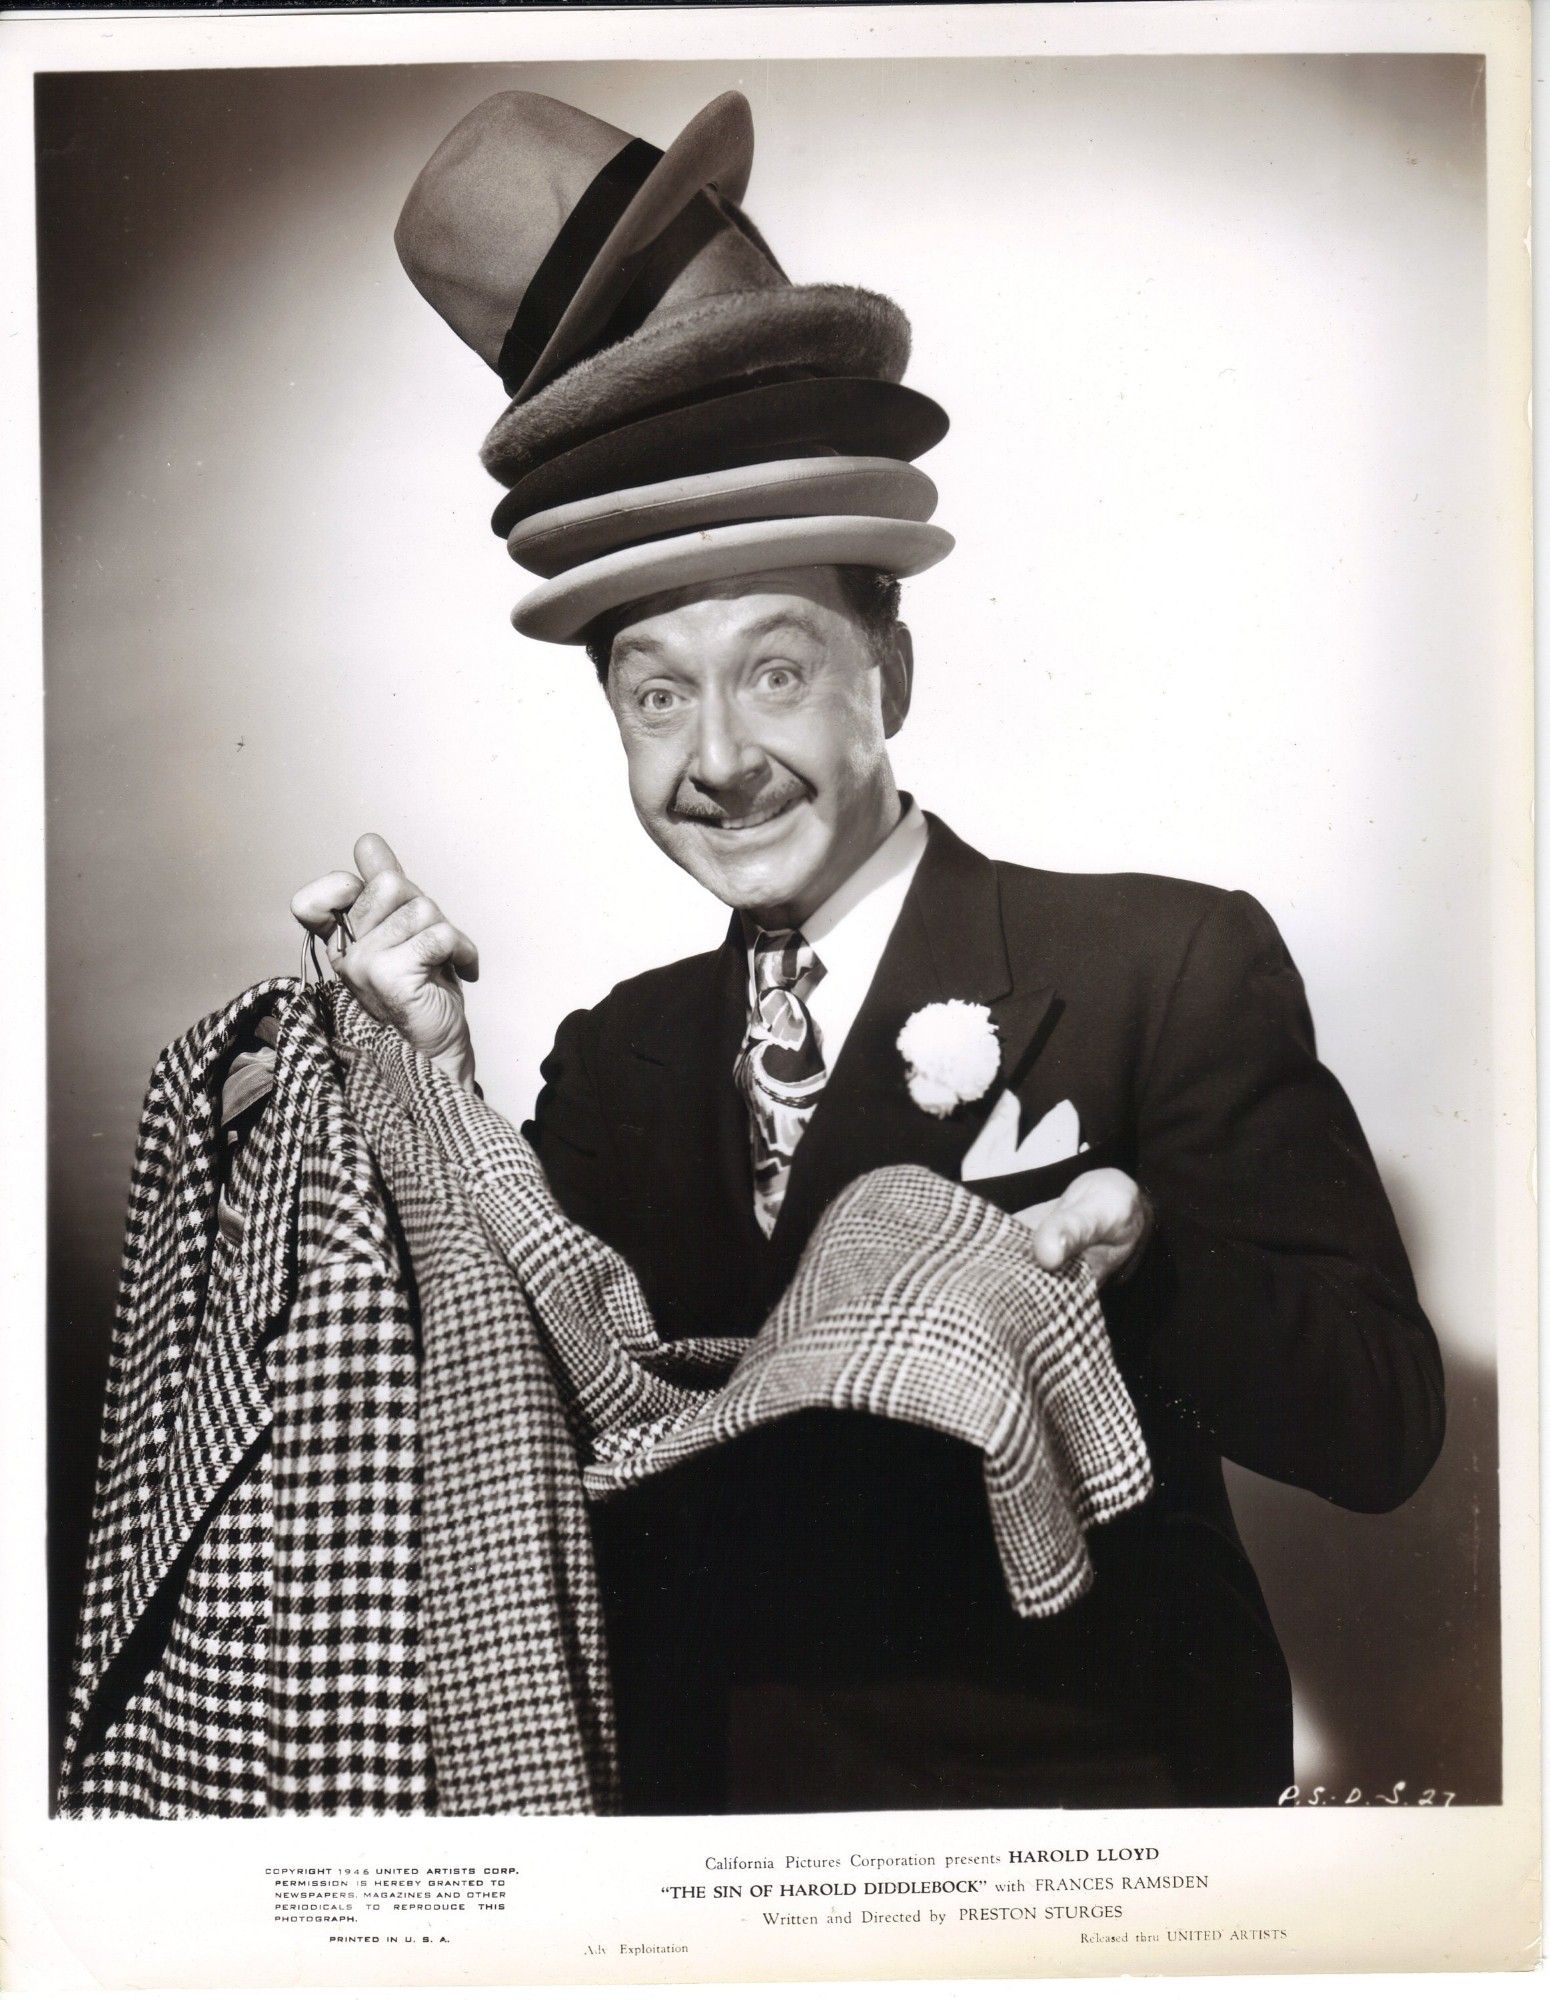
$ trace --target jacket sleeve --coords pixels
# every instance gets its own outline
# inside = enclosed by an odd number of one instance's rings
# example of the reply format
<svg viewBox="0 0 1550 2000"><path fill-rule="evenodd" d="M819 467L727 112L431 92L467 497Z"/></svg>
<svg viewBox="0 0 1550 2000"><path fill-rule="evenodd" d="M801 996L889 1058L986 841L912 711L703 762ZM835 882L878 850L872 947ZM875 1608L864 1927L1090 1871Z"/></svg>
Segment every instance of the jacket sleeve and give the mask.
<svg viewBox="0 0 1550 2000"><path fill-rule="evenodd" d="M1318 1062L1302 982L1271 919L1251 897L1236 893L1216 898L1192 937L1142 1076L1137 1113L1138 1178L1155 1207L1155 1233L1133 1281L1115 1288L1109 1301L1117 1346L1140 1388L1211 1439L1222 1456L1355 1510L1386 1511L1412 1495L1438 1455L1444 1428L1443 1380L1437 1343L1419 1302L1392 1212L1353 1109L1334 1077Z"/></svg>

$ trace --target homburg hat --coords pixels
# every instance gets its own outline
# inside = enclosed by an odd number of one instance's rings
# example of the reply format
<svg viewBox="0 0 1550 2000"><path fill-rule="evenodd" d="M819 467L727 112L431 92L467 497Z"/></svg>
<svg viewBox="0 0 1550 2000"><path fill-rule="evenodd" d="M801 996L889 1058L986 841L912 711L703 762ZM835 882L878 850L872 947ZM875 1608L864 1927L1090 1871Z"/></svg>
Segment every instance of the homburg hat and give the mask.
<svg viewBox="0 0 1550 2000"><path fill-rule="evenodd" d="M492 474L508 485L539 460L619 421L685 398L712 384L774 370L900 378L909 356L909 322L892 301L845 284L793 286L739 206L751 166L754 133L743 95L727 91L699 112L664 152L571 105L534 93L505 91L478 104L445 139L412 185L394 234L400 260L421 294L498 375L511 401L486 438L480 457Z"/></svg>

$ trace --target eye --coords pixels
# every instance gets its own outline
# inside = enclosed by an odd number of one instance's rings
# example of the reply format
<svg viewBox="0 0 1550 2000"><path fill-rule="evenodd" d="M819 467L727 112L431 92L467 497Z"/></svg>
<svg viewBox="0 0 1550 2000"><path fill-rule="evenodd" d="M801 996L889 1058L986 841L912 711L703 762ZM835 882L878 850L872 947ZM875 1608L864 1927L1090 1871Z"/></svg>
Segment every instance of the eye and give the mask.
<svg viewBox="0 0 1550 2000"><path fill-rule="evenodd" d="M794 691L801 685L801 676L797 668L789 662L774 662L761 668L756 677L756 684L761 691L781 696Z"/></svg>
<svg viewBox="0 0 1550 2000"><path fill-rule="evenodd" d="M661 715L668 713L677 705L678 697L674 690L661 684L645 687L637 696L638 705L648 714Z"/></svg>

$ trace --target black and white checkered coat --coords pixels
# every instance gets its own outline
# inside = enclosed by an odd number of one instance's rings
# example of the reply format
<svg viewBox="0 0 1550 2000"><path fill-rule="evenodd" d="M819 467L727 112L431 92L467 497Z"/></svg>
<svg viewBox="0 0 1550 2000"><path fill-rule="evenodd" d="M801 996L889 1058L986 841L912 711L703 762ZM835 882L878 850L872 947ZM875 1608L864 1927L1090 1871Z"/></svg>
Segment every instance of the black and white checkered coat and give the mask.
<svg viewBox="0 0 1550 2000"><path fill-rule="evenodd" d="M585 1503L803 1407L847 1407L944 1430L981 1447L1003 1572L1018 1611L1047 1616L1074 1601L1091 1579L1083 1531L1146 1497L1151 1467L1088 1277L1044 1273L1022 1227L966 1190L916 1167L865 1175L830 1206L784 1297L755 1341L660 1341L632 1270L560 1211L529 1146L508 1122L328 986L287 1005L262 1156L233 1196L248 1222L236 1254L215 1237L212 1079L242 1028L287 988L259 987L169 1050L156 1071L140 1140L64 1801L69 1810L168 1812L297 1810L608 1811L616 1804L613 1720ZM180 1505L188 1567L167 1563L172 1639L126 1707L104 1698L112 1663L147 1599L130 1579L146 1577L168 1486L200 1496ZM167 1407L190 1377L182 1352L201 1343L222 1350L244 1396L196 1393L187 1446L167 1454ZM243 1608L211 1621L207 1572ZM269 1280L253 1312L251 1271ZM264 1355L295 1353L283 1375Z"/></svg>
<svg viewBox="0 0 1550 2000"><path fill-rule="evenodd" d="M272 1099L232 1170L226 1233L217 1224L221 1177L219 1087L233 1052L258 1018L295 993L294 981L270 981L251 990L174 1041L154 1066L139 1130L111 1355L95 1511L59 1802L63 1812L151 1815L427 1811L434 1801L419 1624L421 1585L416 1334L408 1278L378 1176L345 1107L323 1027L310 1006L284 1012Z"/></svg>

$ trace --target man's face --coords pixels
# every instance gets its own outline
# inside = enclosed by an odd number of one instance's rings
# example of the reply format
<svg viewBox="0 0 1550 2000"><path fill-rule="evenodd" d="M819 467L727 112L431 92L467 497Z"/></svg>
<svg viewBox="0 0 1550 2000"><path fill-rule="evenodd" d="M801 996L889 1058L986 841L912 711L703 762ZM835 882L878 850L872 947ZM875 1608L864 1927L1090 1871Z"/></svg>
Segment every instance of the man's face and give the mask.
<svg viewBox="0 0 1550 2000"><path fill-rule="evenodd" d="M890 832L900 808L885 742L903 722L910 692L906 637L880 661L831 568L812 567L762 573L665 595L633 607L613 640L607 691L625 749L633 804L649 835L668 855L722 901L772 924L801 924Z"/></svg>

